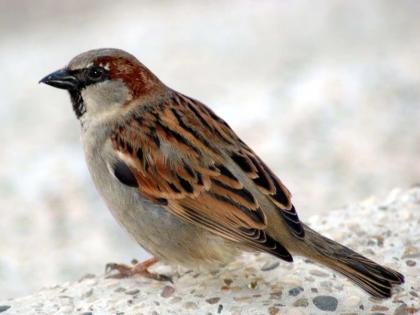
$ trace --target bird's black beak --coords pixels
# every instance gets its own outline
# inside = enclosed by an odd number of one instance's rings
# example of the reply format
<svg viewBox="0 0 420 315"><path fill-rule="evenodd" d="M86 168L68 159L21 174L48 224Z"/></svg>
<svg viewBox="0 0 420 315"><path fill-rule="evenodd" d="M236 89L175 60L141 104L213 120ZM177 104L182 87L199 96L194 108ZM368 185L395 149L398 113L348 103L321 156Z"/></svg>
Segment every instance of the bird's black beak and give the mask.
<svg viewBox="0 0 420 315"><path fill-rule="evenodd" d="M73 75L68 71L69 70L65 68L54 72L46 76L39 81L39 83L44 83L57 88L69 90L75 90L78 88L79 84L79 80Z"/></svg>

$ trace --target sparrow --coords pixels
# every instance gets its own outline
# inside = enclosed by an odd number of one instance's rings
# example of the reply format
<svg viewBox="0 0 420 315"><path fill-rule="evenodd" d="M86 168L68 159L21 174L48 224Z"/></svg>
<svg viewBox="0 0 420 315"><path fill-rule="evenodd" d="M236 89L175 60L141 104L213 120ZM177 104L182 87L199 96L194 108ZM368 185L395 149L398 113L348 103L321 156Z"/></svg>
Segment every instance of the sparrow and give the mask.
<svg viewBox="0 0 420 315"><path fill-rule="evenodd" d="M227 264L244 251L268 253L290 263L294 255L306 257L346 276L374 297L385 298L392 296L392 286L404 283L404 276L398 272L380 265L344 246L319 234L301 221L291 200L291 194L283 183L251 148L239 138L226 122L205 105L168 87L132 55L120 49L105 48L87 51L73 58L67 66L44 77L40 82L68 91L75 114L81 124L81 139L88 168L96 188L115 217L145 250L155 256L133 266L114 264L110 267L126 275L135 273L157 279L162 278L148 271L148 267L161 259L171 264L197 269L208 269Z"/></svg>

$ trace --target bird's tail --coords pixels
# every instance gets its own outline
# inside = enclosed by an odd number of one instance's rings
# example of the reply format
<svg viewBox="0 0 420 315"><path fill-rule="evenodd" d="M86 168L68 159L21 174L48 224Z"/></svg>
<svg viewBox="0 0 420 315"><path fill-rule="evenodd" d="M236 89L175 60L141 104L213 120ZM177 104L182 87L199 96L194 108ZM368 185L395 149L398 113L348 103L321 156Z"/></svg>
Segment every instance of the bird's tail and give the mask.
<svg viewBox="0 0 420 315"><path fill-rule="evenodd" d="M297 254L301 254L342 274L349 278L366 291L375 297L382 298L387 298L391 296L392 286L404 283L404 276L398 272L386 267L384 267L340 244L321 235L304 224L305 235L302 246L297 250Z"/></svg>

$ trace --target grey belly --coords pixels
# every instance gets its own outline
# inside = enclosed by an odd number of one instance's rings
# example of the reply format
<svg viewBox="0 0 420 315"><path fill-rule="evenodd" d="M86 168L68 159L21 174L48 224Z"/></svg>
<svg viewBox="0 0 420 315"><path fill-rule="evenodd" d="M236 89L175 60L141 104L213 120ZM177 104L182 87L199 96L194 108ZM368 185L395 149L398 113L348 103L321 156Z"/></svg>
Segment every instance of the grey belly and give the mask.
<svg viewBox="0 0 420 315"><path fill-rule="evenodd" d="M96 161L96 163L88 163L93 180L99 192L105 200L113 215L144 249L152 254L169 262L191 267L213 268L215 263L222 264L229 262L238 253L232 243L200 227L185 221L172 214L166 209L149 201L140 195L139 191L135 188L129 187L119 182L109 170L104 161Z"/></svg>

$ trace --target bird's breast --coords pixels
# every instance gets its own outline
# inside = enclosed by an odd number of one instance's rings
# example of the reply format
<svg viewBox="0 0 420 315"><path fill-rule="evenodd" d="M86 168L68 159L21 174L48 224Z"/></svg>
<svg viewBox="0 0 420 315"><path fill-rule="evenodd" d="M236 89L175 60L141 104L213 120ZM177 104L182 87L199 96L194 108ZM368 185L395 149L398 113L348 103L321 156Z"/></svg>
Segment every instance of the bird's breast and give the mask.
<svg viewBox="0 0 420 315"><path fill-rule="evenodd" d="M140 194L137 188L125 185L118 180L110 169L110 165L115 162L117 158L109 141L102 137L105 132L98 130L86 130L81 137L88 167L95 186L116 219L134 238L139 244L152 254L175 264L193 267L202 266L206 268L210 265L214 267L217 262L226 263L239 253L232 243L197 226L179 218L163 207L148 200Z"/></svg>

